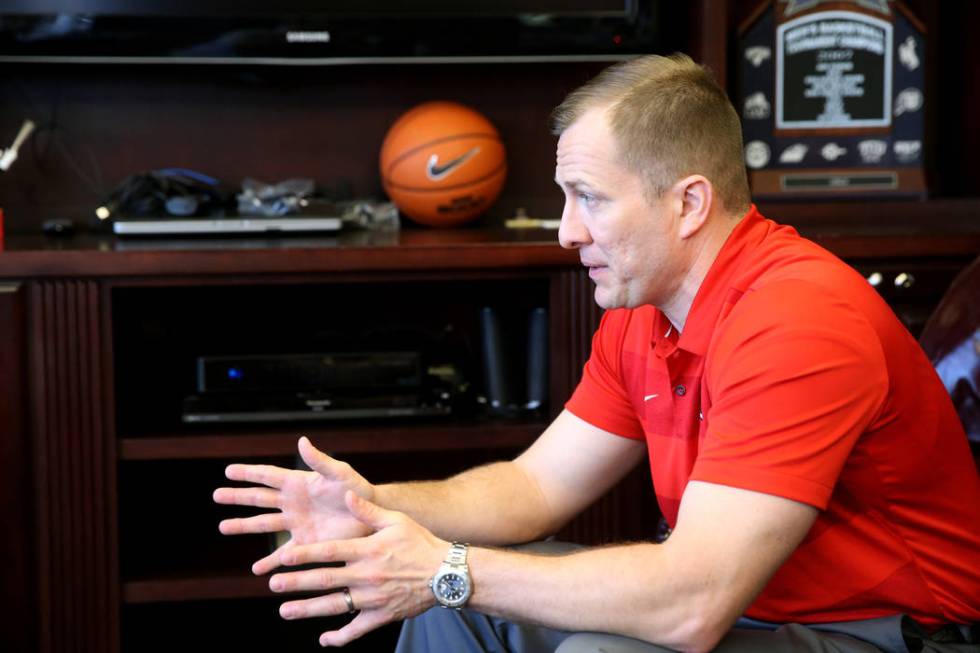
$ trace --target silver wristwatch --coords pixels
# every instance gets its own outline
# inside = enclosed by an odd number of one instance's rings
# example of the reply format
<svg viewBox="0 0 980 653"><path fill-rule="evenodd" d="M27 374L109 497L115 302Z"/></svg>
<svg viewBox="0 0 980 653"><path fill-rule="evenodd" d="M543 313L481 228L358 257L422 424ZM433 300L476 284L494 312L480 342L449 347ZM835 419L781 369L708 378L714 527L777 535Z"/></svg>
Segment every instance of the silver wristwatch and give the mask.
<svg viewBox="0 0 980 653"><path fill-rule="evenodd" d="M467 556L468 544L458 543L453 543L443 563L430 581L429 585L437 601L442 607L460 609L464 606L472 595L473 587L466 561Z"/></svg>

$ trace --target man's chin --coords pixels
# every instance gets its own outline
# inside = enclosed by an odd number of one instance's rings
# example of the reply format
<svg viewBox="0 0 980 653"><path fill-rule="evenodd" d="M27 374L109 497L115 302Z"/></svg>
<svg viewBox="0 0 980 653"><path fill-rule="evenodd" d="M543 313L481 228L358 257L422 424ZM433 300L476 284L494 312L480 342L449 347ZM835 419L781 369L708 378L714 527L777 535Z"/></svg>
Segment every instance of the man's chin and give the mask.
<svg viewBox="0 0 980 653"><path fill-rule="evenodd" d="M609 310L623 307L622 301L618 298L613 296L609 293L604 291L601 287L597 286L594 295L594 301L599 307L605 310Z"/></svg>

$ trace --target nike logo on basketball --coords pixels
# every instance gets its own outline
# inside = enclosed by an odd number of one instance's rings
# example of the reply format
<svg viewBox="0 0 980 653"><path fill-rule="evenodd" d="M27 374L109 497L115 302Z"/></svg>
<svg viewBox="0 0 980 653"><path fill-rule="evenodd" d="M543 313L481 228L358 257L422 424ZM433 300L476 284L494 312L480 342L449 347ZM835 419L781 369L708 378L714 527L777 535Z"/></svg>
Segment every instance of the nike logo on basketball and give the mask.
<svg viewBox="0 0 980 653"><path fill-rule="evenodd" d="M432 154L428 160L426 170L427 177L433 181L439 181L448 176L454 170L481 151L479 145L460 156L441 166L438 165L438 154Z"/></svg>
<svg viewBox="0 0 980 653"><path fill-rule="evenodd" d="M649 395L645 395L643 398L644 402L648 401L659 396L659 394L651 394Z"/></svg>

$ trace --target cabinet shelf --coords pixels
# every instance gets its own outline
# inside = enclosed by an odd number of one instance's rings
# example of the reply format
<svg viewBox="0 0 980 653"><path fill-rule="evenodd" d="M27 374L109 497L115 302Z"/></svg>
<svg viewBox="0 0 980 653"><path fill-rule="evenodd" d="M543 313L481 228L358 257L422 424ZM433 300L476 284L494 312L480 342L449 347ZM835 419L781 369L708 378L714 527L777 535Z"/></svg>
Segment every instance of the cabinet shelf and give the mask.
<svg viewBox="0 0 980 653"><path fill-rule="evenodd" d="M965 232L975 234L979 231L977 221L980 214L980 197L937 197L924 200L865 199L861 200L845 199L821 201L760 201L757 206L764 215L778 222L795 224L824 225L849 225L852 230L875 234L888 233L901 233L907 235L920 232L945 233Z"/></svg>
<svg viewBox="0 0 980 653"><path fill-rule="evenodd" d="M211 601L225 599L262 599L272 597L278 597L283 600L308 596L314 596L324 592L291 592L287 594L278 594L269 589L269 576L254 576L250 574L234 575L211 575L203 574L178 578L149 577L125 581L122 585L122 599L124 604L157 603L184 601Z"/></svg>
<svg viewBox="0 0 980 653"><path fill-rule="evenodd" d="M527 446L547 427L544 421L488 421L467 424L379 425L368 427L311 427L303 425L260 431L209 431L198 434L176 433L161 433L150 436L125 437L120 440L118 454L121 460L204 459L264 457L295 455L299 435L307 435L319 449L335 453L358 453L517 448Z"/></svg>
<svg viewBox="0 0 980 653"><path fill-rule="evenodd" d="M230 574L226 572L219 574L201 574L177 578L169 577L150 577L125 581L122 585L122 599L124 604L138 604L206 600L241 599L278 597L283 600L311 595L321 594L324 592L293 592L286 594L277 594L268 588L269 576L256 576L248 574Z"/></svg>
<svg viewBox="0 0 980 653"><path fill-rule="evenodd" d="M230 275L296 274L302 279L319 274L371 275L412 271L486 274L489 269L499 276L511 271L544 273L578 265L578 253L560 248L554 230L445 229L404 231L377 242L355 232L332 239L302 238L200 240L196 241L165 239L129 241L104 235L84 234L67 241L22 233L7 237L0 263L0 277L31 277L46 278L69 276L109 277L140 278L139 284L151 279L177 279L183 284L189 276ZM952 246L956 252L976 253L980 236L980 196L903 200L759 201L761 213L774 221L805 228L805 235L813 236L834 252L843 248L850 257L850 243L857 237L879 242L872 256L925 256L943 253L943 247ZM560 214L560 204L555 206L551 218Z"/></svg>
<svg viewBox="0 0 980 653"><path fill-rule="evenodd" d="M271 597L277 595L268 588L268 576L259 577L246 575L234 576L200 576L181 578L148 578L123 582L122 597L124 604L130 604L200 600L210 600Z"/></svg>
<svg viewBox="0 0 980 653"><path fill-rule="evenodd" d="M760 202L759 207L763 215L780 223L793 225L804 235L843 258L856 259L911 257L958 257L971 260L980 249L980 198L937 198L923 201L905 201L883 200L811 202Z"/></svg>

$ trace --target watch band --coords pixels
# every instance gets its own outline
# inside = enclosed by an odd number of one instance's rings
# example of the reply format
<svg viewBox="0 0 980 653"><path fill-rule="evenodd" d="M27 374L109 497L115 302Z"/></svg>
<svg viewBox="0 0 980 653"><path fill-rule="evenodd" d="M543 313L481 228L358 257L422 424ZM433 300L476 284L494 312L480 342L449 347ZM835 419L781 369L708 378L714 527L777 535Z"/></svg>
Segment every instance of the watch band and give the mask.
<svg viewBox="0 0 980 653"><path fill-rule="evenodd" d="M444 562L449 565L456 566L466 566L467 553L469 544L454 542L448 552Z"/></svg>
<svg viewBox="0 0 980 653"><path fill-rule="evenodd" d="M437 603L444 608L460 609L468 602L473 590L472 580L470 579L467 561L468 544L464 543L454 542L448 551L444 560L436 573L429 582L429 586L435 596Z"/></svg>

